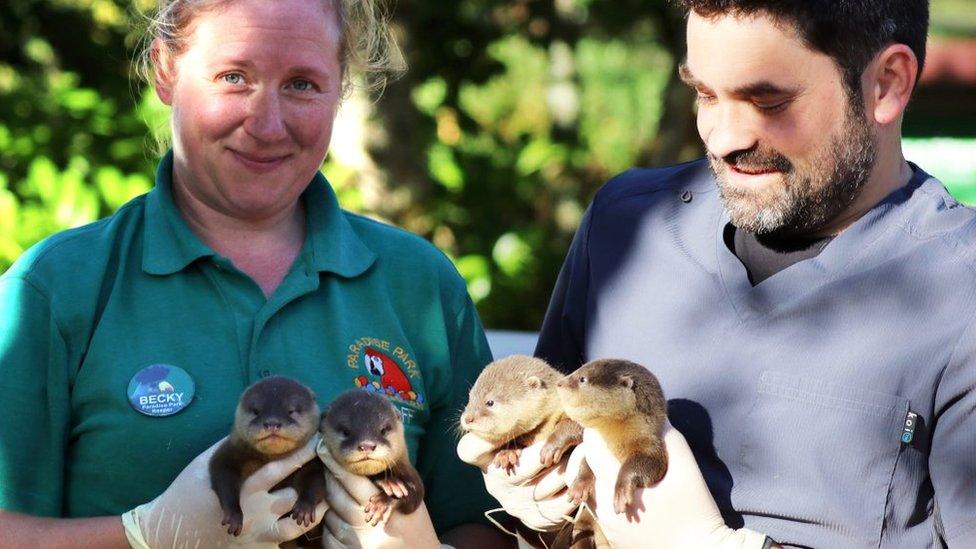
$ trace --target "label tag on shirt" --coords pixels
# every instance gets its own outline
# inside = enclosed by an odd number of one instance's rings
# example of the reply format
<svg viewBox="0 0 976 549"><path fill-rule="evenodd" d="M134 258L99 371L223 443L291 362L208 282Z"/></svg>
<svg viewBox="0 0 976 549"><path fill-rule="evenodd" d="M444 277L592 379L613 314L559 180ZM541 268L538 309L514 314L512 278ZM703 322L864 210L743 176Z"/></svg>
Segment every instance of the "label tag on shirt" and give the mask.
<svg viewBox="0 0 976 549"><path fill-rule="evenodd" d="M901 437L901 441L906 444L909 444L913 441L916 428L918 415L916 413L909 411L906 416L904 423L902 436Z"/></svg>
<svg viewBox="0 0 976 549"><path fill-rule="evenodd" d="M135 374L128 385L127 394L130 405L137 411L148 416L157 417L165 417L178 413L190 404L195 394L195 385L193 380L187 372L177 366L162 364L155 364L146 367Z"/></svg>

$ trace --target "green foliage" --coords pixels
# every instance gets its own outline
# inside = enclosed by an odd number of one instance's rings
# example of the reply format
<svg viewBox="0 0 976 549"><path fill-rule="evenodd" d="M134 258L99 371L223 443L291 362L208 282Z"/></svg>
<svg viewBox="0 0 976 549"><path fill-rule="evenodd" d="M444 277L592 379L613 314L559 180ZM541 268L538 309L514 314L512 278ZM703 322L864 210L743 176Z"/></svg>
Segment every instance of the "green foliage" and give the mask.
<svg viewBox="0 0 976 549"><path fill-rule="evenodd" d="M683 22L664 0L460 0L449 2L399 0L394 20L411 70L375 103L349 101L343 107L343 116L361 108L369 120L364 137L364 160L336 154L324 167L344 207L386 220L426 236L453 258L488 327L537 329L570 240L594 191L609 177L633 165L682 161L699 153L689 94L675 79L673 67L683 45ZM28 247L48 234L104 217L150 187L158 153L153 144L167 133L167 111L150 92L131 78L139 28L145 23L130 0L5 0L0 7L0 272ZM935 27L957 27L968 21L968 0L934 0ZM362 130L362 121L337 129L332 148L349 140L351 130ZM137 0L139 9L155 4L154 0ZM953 192L967 192L960 182Z"/></svg>
<svg viewBox="0 0 976 549"><path fill-rule="evenodd" d="M404 79L391 86L377 104L375 126L402 138L383 139L371 147L372 156L390 174L384 190L391 194L408 187L411 199L407 204L390 201L363 204L372 213L428 236L455 260L488 327L538 329L559 267L592 193L613 174L649 160L674 161L695 153L695 134L680 133L692 124L665 124L664 96L670 91L685 93L675 81L673 66L682 41L680 18L661 1L612 0L494 1L467 0L450 4L402 0L397 8L410 70ZM665 134L680 145L664 152ZM676 116L687 121L692 116L690 108Z"/></svg>
<svg viewBox="0 0 976 549"><path fill-rule="evenodd" d="M324 168L345 207L390 221L430 238L454 259L489 327L537 329L570 238L594 189L611 175L649 158L656 150L663 111L662 95L672 82L673 62L680 34L674 34L664 2L627 0L461 0L457 2L399 1L396 18L411 71L372 107L367 162L354 165L333 157ZM128 0L7 0L0 15L0 272L28 247L46 235L104 217L150 187L158 153L152 145L167 132L167 112L150 92L131 78L139 28L146 22ZM139 0L138 9L155 4L150 0Z"/></svg>
<svg viewBox="0 0 976 549"><path fill-rule="evenodd" d="M149 123L159 123L158 111L148 100L133 101L142 95L128 78L133 39L129 34L133 23L126 11L127 3L104 0L43 1L9 0L0 10L0 171L3 175L0 190L0 271L5 270L26 248L49 234L93 221L114 211L129 199L150 189L154 162L147 150Z"/></svg>

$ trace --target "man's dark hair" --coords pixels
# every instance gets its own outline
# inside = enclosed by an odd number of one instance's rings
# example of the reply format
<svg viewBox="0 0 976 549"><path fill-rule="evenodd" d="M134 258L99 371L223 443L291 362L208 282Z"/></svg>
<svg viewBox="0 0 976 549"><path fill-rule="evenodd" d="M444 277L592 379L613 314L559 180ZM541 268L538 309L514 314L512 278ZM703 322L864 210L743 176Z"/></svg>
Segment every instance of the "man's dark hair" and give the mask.
<svg viewBox="0 0 976 549"><path fill-rule="evenodd" d="M845 84L853 100L862 100L860 78L867 66L878 52L892 43L900 43L911 47L918 60L918 76L924 64L929 14L929 0L677 0L678 4L706 18L727 15L743 15L764 14L796 28L800 37L811 48L833 58L842 72Z"/></svg>

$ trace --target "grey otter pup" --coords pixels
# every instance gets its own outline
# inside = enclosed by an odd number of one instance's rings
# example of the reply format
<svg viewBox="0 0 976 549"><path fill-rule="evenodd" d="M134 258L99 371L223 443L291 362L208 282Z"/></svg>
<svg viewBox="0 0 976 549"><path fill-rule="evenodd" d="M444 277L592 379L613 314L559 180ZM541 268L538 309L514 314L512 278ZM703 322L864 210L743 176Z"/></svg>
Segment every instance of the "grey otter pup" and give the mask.
<svg viewBox="0 0 976 549"><path fill-rule="evenodd" d="M211 485L218 497L224 515L221 523L228 526L228 533L236 536L241 533L243 518L240 502L240 489L244 480L266 463L283 458L305 445L316 431L320 414L314 393L301 383L286 377L274 376L263 379L246 389L239 401L231 434L216 450L209 462ZM299 494L291 515L301 525L306 526L313 523L315 506L325 498L324 465L317 459L313 459L283 481L277 487L293 486Z"/></svg>
<svg viewBox="0 0 976 549"><path fill-rule="evenodd" d="M550 466L558 462L566 450L582 441L582 428L563 413L555 385L563 376L543 360L523 355L514 355L490 363L481 373L470 391L468 403L461 417L460 425L463 431L472 433L503 448L495 453L493 464L511 471L517 465L521 449L538 441L546 441L539 455L544 466Z"/></svg>
<svg viewBox="0 0 976 549"><path fill-rule="evenodd" d="M597 430L621 465L615 486L614 511L637 519L637 490L657 483L665 476L668 460L663 438L664 426L667 418L666 401L658 380L647 368L635 363L618 359L603 359L589 362L557 383L558 391L564 409L568 416L585 427ZM596 482L592 471L584 458L577 479L570 488L570 497L578 503L587 500Z"/></svg>
<svg viewBox="0 0 976 549"><path fill-rule="evenodd" d="M410 462L408 456L403 424L397 412L386 398L360 390L350 390L337 397L322 416L320 431L326 446L336 462L349 472L357 475L369 477L382 491L372 497L365 507L366 521L375 526L384 518L390 508L394 506L402 513L409 514L418 508L424 497L424 488L420 476Z"/></svg>

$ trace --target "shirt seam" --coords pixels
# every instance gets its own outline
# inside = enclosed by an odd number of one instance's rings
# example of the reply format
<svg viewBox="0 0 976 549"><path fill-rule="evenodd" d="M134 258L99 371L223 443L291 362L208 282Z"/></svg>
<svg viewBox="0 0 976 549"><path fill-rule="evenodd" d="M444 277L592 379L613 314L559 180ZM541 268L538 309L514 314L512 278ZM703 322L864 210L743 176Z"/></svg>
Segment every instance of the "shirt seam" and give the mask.
<svg viewBox="0 0 976 549"><path fill-rule="evenodd" d="M68 230L72 234L67 235L63 232L53 236L57 241L47 245L43 245L45 249L39 252L37 256L31 259L28 265L25 269L27 275L32 274L35 269L44 259L48 255L64 245L87 235L100 229L105 225L128 210L134 207L136 202L144 199L144 195L124 205L120 208L112 215L93 222L84 226ZM23 280L28 280L22 276ZM18 275L10 275L13 277Z"/></svg>
<svg viewBox="0 0 976 549"><path fill-rule="evenodd" d="M962 343L970 331L974 329L973 323L976 318L976 307L969 315L968 320L965 324L958 337L949 356L949 359L940 376L936 388L936 395L940 389L942 382L949 370L954 368L957 363L961 363L961 361L957 361L957 354Z"/></svg>
<svg viewBox="0 0 976 549"><path fill-rule="evenodd" d="M968 321L964 325L965 327L961 332L956 341L950 354L948 362L943 368L939 376L936 386L935 395L938 396L942 387L942 383L948 373L963 361L957 361L957 354L962 343L973 326L973 321L976 320L976 309L969 316ZM964 522L958 530L954 528L951 536L946 532L947 526L941 516L937 518L942 522L943 534L947 542L972 532L976 531L976 519ZM932 495L934 500L938 500L938 491Z"/></svg>
<svg viewBox="0 0 976 549"><path fill-rule="evenodd" d="M951 249L956 247L964 249L968 247L965 241L955 236L949 231L940 231L926 235L921 233L915 224L911 222L910 216L906 216L895 225L909 236L920 242L938 240ZM916 191L935 201L937 206L943 206L947 210L962 208L973 213L970 209L957 202L949 204L944 197L937 194L921 185ZM963 257L961 259L972 272L976 273L976 262L973 258ZM969 220L969 224L976 222L976 215Z"/></svg>
<svg viewBox="0 0 976 549"><path fill-rule="evenodd" d="M24 275L12 275L6 280L19 280L23 282L43 298L47 306L50 317L58 331L58 335L61 339L62 343L67 349L67 340L64 329L61 325L55 313L51 304L51 300L49 294L38 284Z"/></svg>

